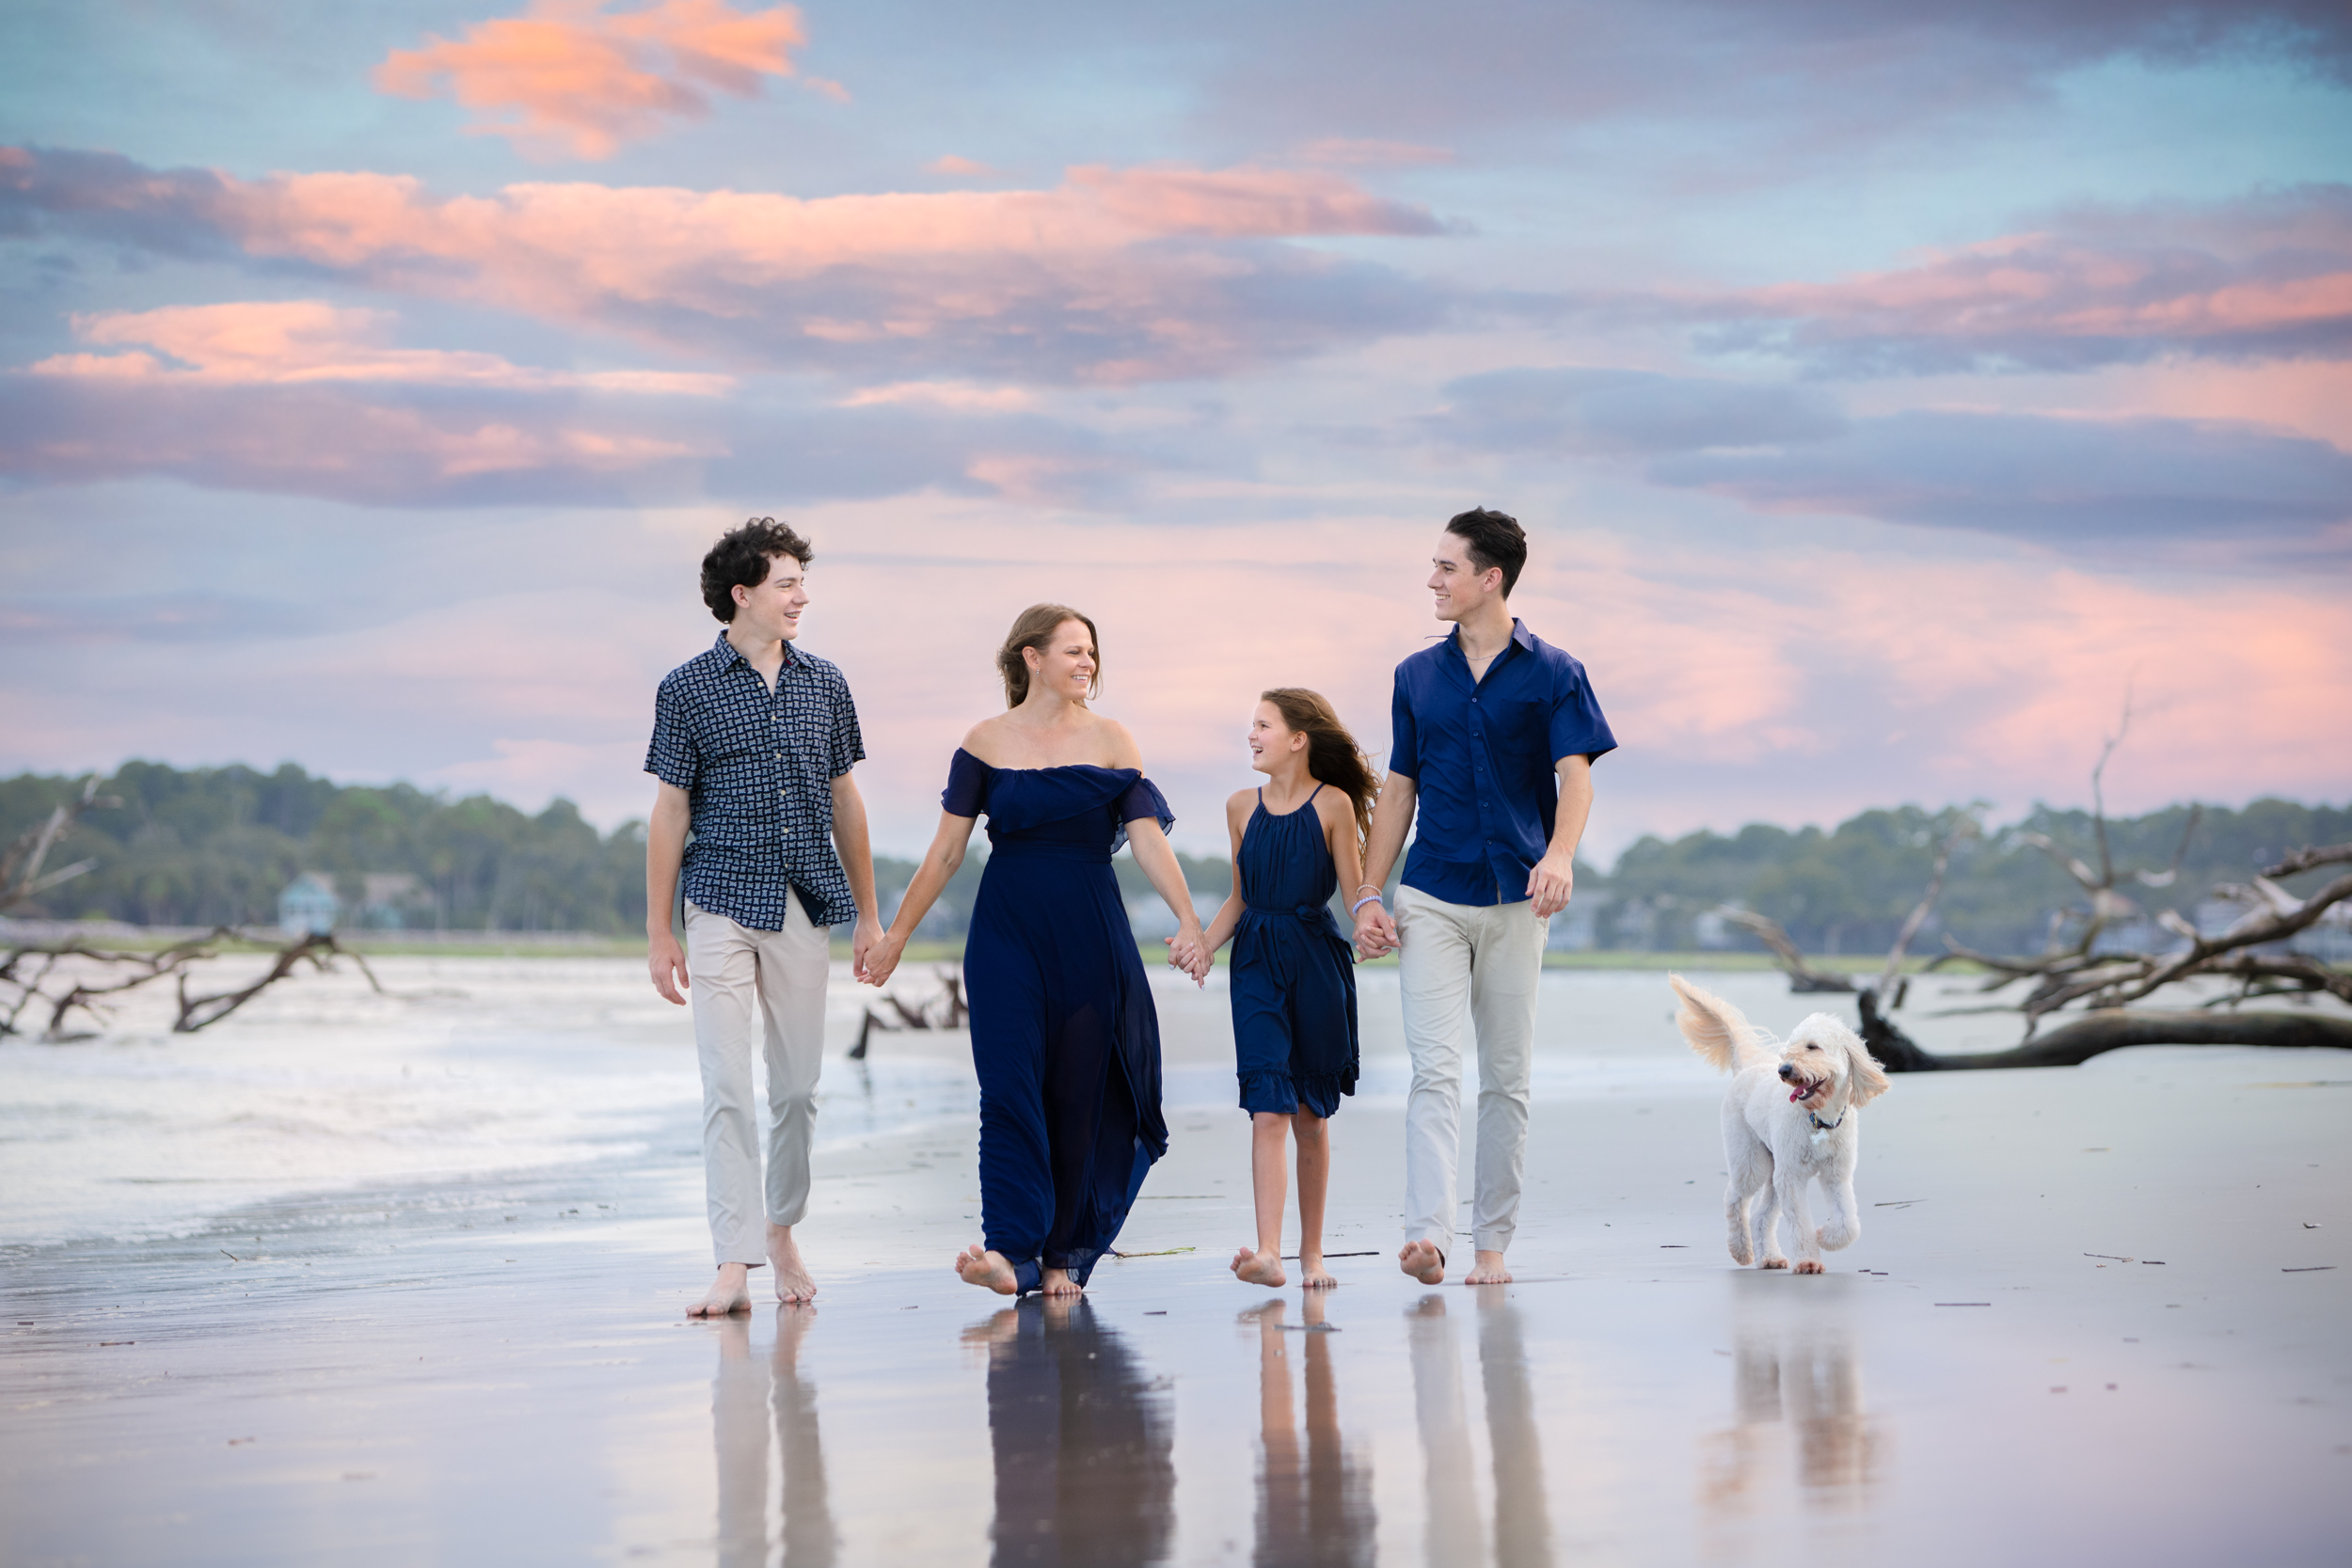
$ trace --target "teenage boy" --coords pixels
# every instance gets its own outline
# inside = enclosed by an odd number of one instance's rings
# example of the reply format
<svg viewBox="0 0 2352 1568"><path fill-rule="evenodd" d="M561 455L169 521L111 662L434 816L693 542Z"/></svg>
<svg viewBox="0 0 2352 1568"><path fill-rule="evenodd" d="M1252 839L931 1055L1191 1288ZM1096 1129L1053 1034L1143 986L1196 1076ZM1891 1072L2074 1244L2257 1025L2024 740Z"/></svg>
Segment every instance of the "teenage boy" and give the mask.
<svg viewBox="0 0 2352 1568"><path fill-rule="evenodd" d="M1592 805L1591 764L1616 745L1580 661L1539 639L1510 613L1506 600L1527 559L1526 534L1514 517L1481 508L1452 517L1439 540L1428 582L1438 620L1454 623L1452 634L1397 666L1392 705L1392 749L1373 820L1363 884L1351 893L1359 948L1367 958L1399 948L1405 1029L1413 1072L1406 1111L1406 1241L1398 1257L1402 1270L1425 1285L1442 1281L1457 1219L1457 1149L1465 1023L1474 1028L1479 1068L1471 1286L1510 1281L1504 1256L1514 1232L1521 1188L1537 988L1549 918L1570 901L1574 855ZM1379 896L1419 809L1419 825L1391 916Z"/></svg>
<svg viewBox="0 0 2352 1568"><path fill-rule="evenodd" d="M788 527L762 517L724 534L701 562L702 598L725 628L711 648L671 673L660 685L645 769L660 780L647 845L649 971L658 992L676 1005L690 988L702 1080L707 1199L718 1272L707 1295L688 1309L691 1317L749 1311L748 1270L769 1264L780 1302L807 1303L817 1291L791 1234L805 1213L833 925L854 921L852 967L880 936L866 814L850 772L864 754L852 697L838 668L794 646L805 605L810 544ZM755 1115L752 1053L757 1039L768 1069L764 1177ZM682 870L687 949L682 954L671 929Z"/></svg>

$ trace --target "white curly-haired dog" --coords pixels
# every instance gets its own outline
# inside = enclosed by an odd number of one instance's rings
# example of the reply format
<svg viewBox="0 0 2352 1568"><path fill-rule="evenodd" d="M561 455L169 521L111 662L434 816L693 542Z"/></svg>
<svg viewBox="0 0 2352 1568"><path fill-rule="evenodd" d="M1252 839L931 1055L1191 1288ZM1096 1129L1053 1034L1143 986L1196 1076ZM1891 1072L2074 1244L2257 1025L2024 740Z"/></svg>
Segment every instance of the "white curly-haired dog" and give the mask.
<svg viewBox="0 0 2352 1568"><path fill-rule="evenodd" d="M1823 1273L1820 1252L1848 1247L1859 1235L1859 1217L1852 1182L1858 1153L1858 1109L1890 1086L1886 1074L1855 1033L1831 1015L1817 1012L1803 1020L1786 1044L1777 1045L1732 1005L1674 974L1668 976L1681 1003L1676 1021L1684 1038L1706 1061L1735 1075L1721 1114L1729 1180L1725 1197L1730 1255L1738 1262L1772 1270L1789 1266L1779 1249L1775 1218L1785 1212L1796 1235L1797 1274ZM1816 1229L1805 1192L1810 1180L1818 1180L1835 1210L1828 1224ZM1761 1190L1764 1195L1750 1216L1750 1201Z"/></svg>

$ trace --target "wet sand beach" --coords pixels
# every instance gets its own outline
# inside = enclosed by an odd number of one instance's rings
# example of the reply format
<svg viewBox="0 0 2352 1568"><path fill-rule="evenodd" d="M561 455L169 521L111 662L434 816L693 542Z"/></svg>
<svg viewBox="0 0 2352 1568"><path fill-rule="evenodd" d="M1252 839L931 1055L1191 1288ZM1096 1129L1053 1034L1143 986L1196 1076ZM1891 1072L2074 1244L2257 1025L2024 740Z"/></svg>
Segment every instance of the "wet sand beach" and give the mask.
<svg viewBox="0 0 2352 1568"><path fill-rule="evenodd" d="M327 986L195 1040L0 1052L12 1143L73 1107L130 1148L137 1116L198 1160L214 1133L168 1120L178 1073L273 1083L281 1128L256 1136L289 1175L150 1235L124 1236L120 1202L52 1195L53 1235L21 1229L8 1246L0 1377L0 1558L14 1562L2340 1562L2352 1540L2350 1061L2337 1053L2139 1049L2065 1071L1905 1076L1866 1114L1860 1181L1864 1235L1818 1278L1737 1270L1724 1252L1716 1082L1673 1040L1661 977L1580 974L1549 980L1524 1215L1508 1288L1419 1287L1396 1273L1402 1067L1369 987L1367 1093L1335 1121L1331 1249L1342 1287L1321 1303L1234 1283L1223 1262L1249 1232L1247 1125L1217 1079L1216 997L1166 991L1174 1145L1083 1303L1009 1305L956 1282L946 1261L977 1228L973 1128L955 1037L882 1037L865 1071L834 1056L807 1250L820 1301L711 1325L678 1315L707 1279L691 1050L634 997L632 968L582 964L513 1015L367 1003ZM328 1023L360 1102L435 1071L555 1085L501 1165L499 1096L409 1107L409 1151L365 1148L350 1180L315 1181L299 1114L326 1093L297 1069ZM1718 984L1773 1028L1812 1009L1766 975ZM335 1100L325 1134L367 1146L366 1117ZM59 1086L66 1072L148 1085L119 1099ZM451 959L435 985L525 984ZM1947 1020L1939 1047L2000 1024ZM387 983L423 990L423 959Z"/></svg>

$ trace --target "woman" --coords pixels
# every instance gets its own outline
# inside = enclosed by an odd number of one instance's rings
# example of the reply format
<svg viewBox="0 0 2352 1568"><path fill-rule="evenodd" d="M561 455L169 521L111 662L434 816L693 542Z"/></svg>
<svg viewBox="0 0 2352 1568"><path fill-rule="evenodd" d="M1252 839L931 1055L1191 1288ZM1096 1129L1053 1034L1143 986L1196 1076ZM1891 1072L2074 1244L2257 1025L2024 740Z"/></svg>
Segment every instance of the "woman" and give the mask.
<svg viewBox="0 0 2352 1568"><path fill-rule="evenodd" d="M1121 842L1131 842L1137 863L1180 920L1170 961L1204 984L1210 958L1166 830L1173 819L1124 726L1088 711L1100 681L1094 623L1065 606L1044 604L1024 610L996 657L1009 711L974 726L952 760L940 828L885 936L867 955L866 979L878 986L888 979L914 929L962 862L976 818L986 813L992 848L965 944L965 983L981 1098L980 1157L984 1239L954 1263L963 1280L1006 1294L1076 1295L1118 1233L1150 1164L1166 1151L1156 1014L1109 859Z"/></svg>

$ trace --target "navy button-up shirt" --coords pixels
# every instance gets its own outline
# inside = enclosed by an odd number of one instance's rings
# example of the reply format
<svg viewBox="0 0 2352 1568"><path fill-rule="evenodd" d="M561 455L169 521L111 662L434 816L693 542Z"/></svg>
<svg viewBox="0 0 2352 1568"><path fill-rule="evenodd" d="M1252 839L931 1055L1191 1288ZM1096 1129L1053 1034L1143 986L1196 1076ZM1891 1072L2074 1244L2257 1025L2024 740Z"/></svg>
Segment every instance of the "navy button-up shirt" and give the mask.
<svg viewBox="0 0 2352 1568"><path fill-rule="evenodd" d="M660 684L645 770L690 794L691 836L682 865L683 894L700 908L760 931L784 928L787 898L797 893L813 925L850 923L857 914L847 877L831 838L834 822L831 784L866 756L851 694L837 666L787 644L773 689L722 633L712 648L674 671Z"/></svg>
<svg viewBox="0 0 2352 1568"><path fill-rule="evenodd" d="M1401 662L1395 673L1390 770L1415 781L1418 792L1417 830L1401 882L1445 902L1481 907L1524 900L1531 869L1547 850L1557 811L1556 763L1576 754L1597 759L1616 746L1581 662L1529 632L1515 617L1512 639L1474 682L1455 632Z"/></svg>

